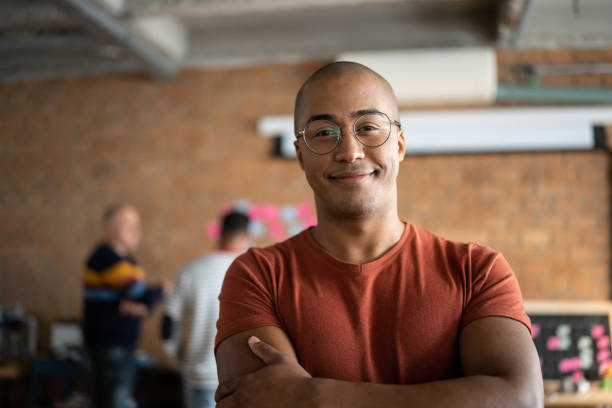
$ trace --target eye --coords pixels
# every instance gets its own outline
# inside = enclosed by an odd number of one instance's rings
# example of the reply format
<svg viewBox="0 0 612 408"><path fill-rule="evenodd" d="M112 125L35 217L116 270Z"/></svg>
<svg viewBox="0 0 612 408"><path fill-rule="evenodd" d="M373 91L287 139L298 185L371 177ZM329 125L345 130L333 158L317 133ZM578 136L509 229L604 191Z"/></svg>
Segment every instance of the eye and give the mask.
<svg viewBox="0 0 612 408"><path fill-rule="evenodd" d="M331 137L336 137L338 133L338 131L334 128L322 128L312 133L312 138Z"/></svg>
<svg viewBox="0 0 612 408"><path fill-rule="evenodd" d="M361 124L357 130L357 132L362 132L375 131L380 129L380 127L378 125L374 124L363 124L362 126Z"/></svg>

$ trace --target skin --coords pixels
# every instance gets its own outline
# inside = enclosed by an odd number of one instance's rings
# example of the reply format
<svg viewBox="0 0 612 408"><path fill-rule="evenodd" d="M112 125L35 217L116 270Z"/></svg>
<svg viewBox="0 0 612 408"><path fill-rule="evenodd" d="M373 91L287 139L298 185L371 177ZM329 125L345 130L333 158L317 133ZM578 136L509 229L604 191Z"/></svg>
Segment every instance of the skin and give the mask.
<svg viewBox="0 0 612 408"><path fill-rule="evenodd" d="M230 336L218 346L216 355L220 385L217 390L216 399L220 408L243 407L424 407L539 407L543 405L542 382L538 356L527 328L515 320L499 317L487 317L472 322L463 329L459 337L459 353L465 377L456 379L411 385L392 385L348 382L331 379L313 378L300 366L292 343L282 329L275 327L260 327ZM321 76L303 87L296 110L296 129L301 129L312 115L329 115L341 127L343 138L336 150L326 155L317 155L309 151L300 137L295 143L299 162L314 193L319 224L312 231L313 238L329 252L345 262L364 263L380 257L400 239L404 226L397 214L397 193L396 178L404 153L404 134L396 128L383 146L374 149L361 146L352 135L352 123L358 110L376 108L397 120L397 103L386 82L370 71L353 66L347 70Z"/></svg>
<svg viewBox="0 0 612 408"><path fill-rule="evenodd" d="M105 224L105 236L108 243L118 255L123 256L132 255L139 247L142 236L142 228L139 214L135 207L131 205L122 205L115 213ZM119 307L120 314L138 317L146 317L149 313L147 306L139 302L125 299L120 302ZM171 282L162 282L163 289L166 294L171 291Z"/></svg>
<svg viewBox="0 0 612 408"><path fill-rule="evenodd" d="M249 233L239 233L223 237L219 240L218 249L222 251L237 252L242 252L249 247L252 238Z"/></svg>
<svg viewBox="0 0 612 408"><path fill-rule="evenodd" d="M138 249L142 235L142 230L140 217L136 208L130 205L124 205L116 211L114 215L105 224L105 230L106 240L119 256L124 256L132 255Z"/></svg>

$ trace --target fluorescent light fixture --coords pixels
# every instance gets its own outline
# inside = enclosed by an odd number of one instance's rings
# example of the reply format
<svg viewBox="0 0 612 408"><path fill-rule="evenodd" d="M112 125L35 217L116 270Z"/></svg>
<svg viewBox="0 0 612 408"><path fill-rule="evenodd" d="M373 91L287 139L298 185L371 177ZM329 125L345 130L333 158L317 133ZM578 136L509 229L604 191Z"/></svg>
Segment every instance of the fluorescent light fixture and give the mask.
<svg viewBox="0 0 612 408"><path fill-rule="evenodd" d="M406 141L406 154L427 154L489 152L552 151L561 150L589 150L596 147L593 131L593 126L605 123L612 124L612 107L582 107L578 108L521 108L445 111L401 112L400 117ZM295 157L293 123L292 116L272 116L262 118L258 124L258 131L263 135L280 137L280 154L284 157Z"/></svg>

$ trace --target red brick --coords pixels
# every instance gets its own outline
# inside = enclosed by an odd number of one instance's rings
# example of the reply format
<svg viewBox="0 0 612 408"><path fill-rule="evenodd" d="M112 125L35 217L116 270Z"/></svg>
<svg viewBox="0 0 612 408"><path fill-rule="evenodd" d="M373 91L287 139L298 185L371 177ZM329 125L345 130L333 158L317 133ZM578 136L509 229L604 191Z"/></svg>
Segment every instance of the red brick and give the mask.
<svg viewBox="0 0 612 408"><path fill-rule="evenodd" d="M570 49L564 48L562 49L551 49L546 51L548 60L552 64L569 64L574 62L574 52Z"/></svg>
<svg viewBox="0 0 612 408"><path fill-rule="evenodd" d="M542 49L522 49L517 51L517 61L524 64L544 64L548 63L548 54L546 50Z"/></svg>
<svg viewBox="0 0 612 408"><path fill-rule="evenodd" d="M608 61L608 54L609 54L607 49L574 49L574 59L576 63L599 63Z"/></svg>
<svg viewBox="0 0 612 408"><path fill-rule="evenodd" d="M575 86L579 87L583 87L596 88L600 87L605 84L603 84L603 78L599 75L591 74L593 75L579 75L574 77L574 82Z"/></svg>
<svg viewBox="0 0 612 408"><path fill-rule="evenodd" d="M558 75L554 76L548 76L540 78L539 82L541 86L556 87L570 87L574 86L574 78L570 75Z"/></svg>
<svg viewBox="0 0 612 408"><path fill-rule="evenodd" d="M263 115L291 113L295 89L319 63L225 70L187 71L170 83L156 84L143 77L117 76L0 86L0 117L3 152L8 152L0 162L2 207L0 217L4 233L0 239L2 274L0 294L3 303L21 302L41 318L41 341L48 341L48 324L55 319L80 315L80 269L84 258L98 237L100 213L107 202L132 201L142 210L145 238L139 257L152 280L174 279L181 265L215 245L205 235L206 224L216 218L222 205L242 197L256 203L290 204L312 200L312 194L296 161L280 160L270 157L270 140L256 135L255 121ZM606 298L609 292L610 239L610 155L590 152L555 152L535 154L445 155L407 157L401 167L398 184L399 212L402 218L456 239L480 241L502 251L517 273L526 298ZM162 359L156 320L152 319L145 324L142 347ZM519 53L523 63L554 62L551 51L534 50ZM46 288L59 281L66 283L47 295ZM518 58L514 51L507 51L506 60ZM272 242L267 236L259 244Z"/></svg>

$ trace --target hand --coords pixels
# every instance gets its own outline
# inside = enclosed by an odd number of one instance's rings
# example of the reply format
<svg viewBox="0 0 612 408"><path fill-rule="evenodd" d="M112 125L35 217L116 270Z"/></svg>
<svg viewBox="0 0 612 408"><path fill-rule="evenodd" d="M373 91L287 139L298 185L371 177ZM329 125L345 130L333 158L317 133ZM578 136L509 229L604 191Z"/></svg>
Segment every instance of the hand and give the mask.
<svg viewBox="0 0 612 408"><path fill-rule="evenodd" d="M311 377L292 357L280 352L270 345L261 341L256 336L251 336L248 340L248 344L254 354L264 362L266 366L256 371L223 383L218 386L215 396L218 408L232 408L236 407L263 408L311 406L313 397Z"/></svg>
<svg viewBox="0 0 612 408"><path fill-rule="evenodd" d="M119 305L119 313L122 315L134 317L147 317L149 313L147 306L141 303L129 300L122 300Z"/></svg>
<svg viewBox="0 0 612 408"><path fill-rule="evenodd" d="M163 292L163 295L166 296L170 295L173 290L173 284L171 281L167 280L163 280L160 284L161 287Z"/></svg>

